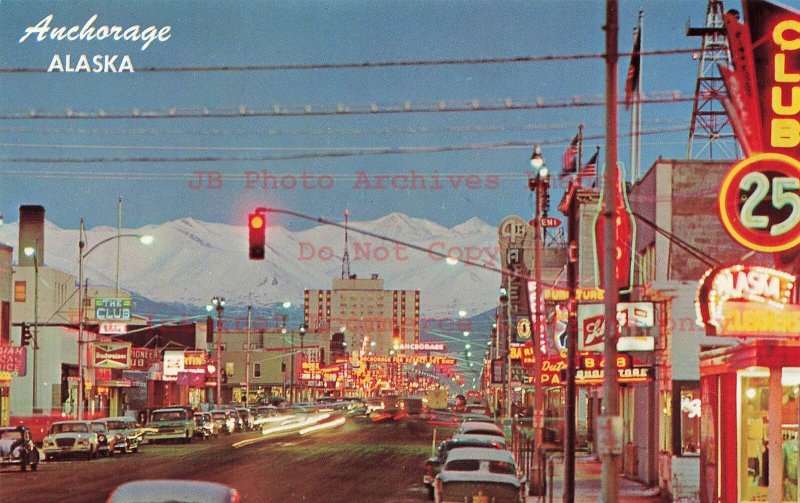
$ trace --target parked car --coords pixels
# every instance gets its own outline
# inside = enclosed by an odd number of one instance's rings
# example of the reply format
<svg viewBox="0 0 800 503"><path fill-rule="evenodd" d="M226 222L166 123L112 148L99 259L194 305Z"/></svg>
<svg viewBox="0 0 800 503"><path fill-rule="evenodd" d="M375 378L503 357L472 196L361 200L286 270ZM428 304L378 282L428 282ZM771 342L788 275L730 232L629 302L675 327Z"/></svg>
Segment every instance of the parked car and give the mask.
<svg viewBox="0 0 800 503"><path fill-rule="evenodd" d="M241 425L243 431L249 431L255 429L254 423L255 417L251 414L249 409L245 407L236 407L235 411L241 419Z"/></svg>
<svg viewBox="0 0 800 503"><path fill-rule="evenodd" d="M194 437L195 425L194 417L188 409L178 407L155 409L151 414L150 422L146 426L148 429L146 435L149 441L156 441L168 439L175 439L182 440L186 443L190 443Z"/></svg>
<svg viewBox="0 0 800 503"><path fill-rule="evenodd" d="M106 457L113 456L113 448L110 447L110 439L112 444L114 440L109 438L109 433L104 423L97 421L91 421L91 429L97 434L98 443L97 448L98 455Z"/></svg>
<svg viewBox="0 0 800 503"><path fill-rule="evenodd" d="M446 440L439 445L434 456L427 459L424 466L423 484L427 487L429 499L434 499L434 482L435 478L439 473L443 464L445 463L450 452L455 449L475 447L483 448L504 449L501 444L482 439L461 436Z"/></svg>
<svg viewBox="0 0 800 503"><path fill-rule="evenodd" d="M490 423L475 421L471 421L462 423L458 430L458 433L480 435L487 435L500 437L505 439L505 434L501 428L495 424L490 422Z"/></svg>
<svg viewBox="0 0 800 503"><path fill-rule="evenodd" d="M137 503L145 501L149 503L169 503L189 500L195 503L239 503L241 499L237 490L226 485L212 482L189 480L139 480L122 484L113 490L107 499L105 503Z"/></svg>
<svg viewBox="0 0 800 503"><path fill-rule="evenodd" d="M108 436L110 440L110 449L114 452L124 453L137 452L144 432L138 426L134 418L125 416L102 418L95 421L104 424L108 432Z"/></svg>
<svg viewBox="0 0 800 503"><path fill-rule="evenodd" d="M24 426L8 426L6 427L0 427L0 466L11 465L19 465L21 471L26 471L29 466L33 472L37 470L39 461L39 453L31 438L30 431Z"/></svg>
<svg viewBox="0 0 800 503"><path fill-rule="evenodd" d="M51 425L43 441L43 451L47 460L55 459L69 455L83 455L88 461L98 456L98 434L93 430L90 421L74 420L72 421L58 421Z"/></svg>
<svg viewBox="0 0 800 503"><path fill-rule="evenodd" d="M194 418L196 427L195 432L195 436L204 439L218 436L220 427L212 418L211 414L208 412L194 412Z"/></svg>
<svg viewBox="0 0 800 503"><path fill-rule="evenodd" d="M505 450L482 448L465 448L451 451L434 484L434 498L437 503L472 501L475 496L483 496L486 500L496 503L524 503L524 480L518 476L515 462L511 453Z"/></svg>
<svg viewBox="0 0 800 503"><path fill-rule="evenodd" d="M230 434L236 430L237 420L233 412L228 409L218 409L210 411L213 421L219 425L220 429L219 431L228 434Z"/></svg>

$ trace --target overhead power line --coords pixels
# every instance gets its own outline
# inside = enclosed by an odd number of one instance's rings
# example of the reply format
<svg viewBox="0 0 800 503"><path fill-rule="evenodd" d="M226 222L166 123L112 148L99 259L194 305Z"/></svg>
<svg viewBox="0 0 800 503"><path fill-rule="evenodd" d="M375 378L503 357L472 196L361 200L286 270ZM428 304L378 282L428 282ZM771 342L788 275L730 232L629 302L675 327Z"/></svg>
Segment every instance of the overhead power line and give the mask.
<svg viewBox="0 0 800 503"><path fill-rule="evenodd" d="M461 126L446 126L440 127L420 126L340 129L325 128L319 129L296 129L256 128L248 127L244 129L201 128L195 129L171 128L121 128L45 127L11 126L0 127L0 133L17 134L52 135L135 137L155 136L162 137L169 136L178 137L182 136L213 137L274 137L278 136L297 137L385 136L392 135L420 135L440 133L500 133L518 131L537 131L574 130L575 122L562 121L549 123L532 123L520 125L496 124L473 124ZM685 117L660 117L641 121L642 125L682 124L686 122ZM584 122L586 128L605 128L605 121Z"/></svg>
<svg viewBox="0 0 800 503"><path fill-rule="evenodd" d="M424 60L409 60L365 62L290 64L250 65L183 66L169 67L144 67L136 68L136 73L235 72L264 71L292 71L383 68L401 67L442 66L500 64L507 64L585 60L593 59L602 60L607 56L603 53L592 53L590 54L499 57L450 59ZM698 49L667 49L659 50L639 51L642 56L663 56L696 53ZM0 73L12 74L47 73L47 68L21 67L0 67ZM632 53L617 53L620 58L629 57Z"/></svg>
<svg viewBox="0 0 800 503"><path fill-rule="evenodd" d="M88 163L197 163L220 162L252 162L275 161L320 158L339 158L372 155L422 154L467 151L506 149L511 148L530 148L535 145L562 144L563 140L533 140L457 145L446 145L402 147L355 148L350 150L321 152L308 152L280 155L240 156L218 156L162 157L89 157L80 158L32 157L15 157L0 158L0 162L15 163L83 164ZM652 135L684 131L687 127L674 127L640 132L639 135ZM597 134L584 137L584 141L600 140L606 136ZM58 145L39 145L48 148L58 148ZM82 147L73 145L63 148L80 148Z"/></svg>
<svg viewBox="0 0 800 503"><path fill-rule="evenodd" d="M380 105L376 103L347 105L343 104L327 105L274 105L267 109L257 109L241 106L231 109L185 109L171 108L164 110L143 111L139 109L119 112L101 109L94 111L76 111L72 109L54 112L31 110L22 113L6 112L0 113L0 120L97 119L103 120L118 119L195 119L218 118L271 117L358 115L373 115L407 113L448 113L550 109L605 106L605 99L603 95L595 96L575 96L567 100L549 102L544 98L499 99L483 100L476 99L455 101L441 100L437 102L418 103L407 101L400 104ZM685 97L678 90L647 93L639 102L653 104L693 102L694 96ZM621 100L618 105L624 104Z"/></svg>

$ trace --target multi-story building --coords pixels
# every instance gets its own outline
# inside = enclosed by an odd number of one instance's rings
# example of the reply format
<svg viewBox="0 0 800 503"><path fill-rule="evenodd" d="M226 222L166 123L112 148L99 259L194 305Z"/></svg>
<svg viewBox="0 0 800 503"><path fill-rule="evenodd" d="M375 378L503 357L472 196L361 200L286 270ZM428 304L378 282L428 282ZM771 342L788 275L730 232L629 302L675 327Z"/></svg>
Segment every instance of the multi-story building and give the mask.
<svg viewBox="0 0 800 503"><path fill-rule="evenodd" d="M370 279L358 278L354 275L345 279L334 279L332 290L306 290L304 301L304 319L309 331L325 334L330 341L336 333L345 333L344 340L349 348L360 347L365 338L369 338L369 350L375 355L388 356L394 349L394 343L404 344L419 342L420 294L419 290L384 290L384 281L374 273Z"/></svg>

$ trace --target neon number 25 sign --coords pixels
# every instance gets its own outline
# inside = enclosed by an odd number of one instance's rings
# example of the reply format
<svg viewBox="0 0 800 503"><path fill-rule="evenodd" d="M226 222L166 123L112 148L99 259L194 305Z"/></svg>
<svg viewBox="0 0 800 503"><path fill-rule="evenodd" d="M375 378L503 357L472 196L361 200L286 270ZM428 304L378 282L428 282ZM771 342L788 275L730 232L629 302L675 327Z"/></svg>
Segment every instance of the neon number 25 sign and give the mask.
<svg viewBox="0 0 800 503"><path fill-rule="evenodd" d="M762 252L779 252L792 248L800 243L800 161L782 154L772 153L764 153L755 155L741 161L733 167L723 181L718 202L722 223L734 239L745 247Z"/></svg>

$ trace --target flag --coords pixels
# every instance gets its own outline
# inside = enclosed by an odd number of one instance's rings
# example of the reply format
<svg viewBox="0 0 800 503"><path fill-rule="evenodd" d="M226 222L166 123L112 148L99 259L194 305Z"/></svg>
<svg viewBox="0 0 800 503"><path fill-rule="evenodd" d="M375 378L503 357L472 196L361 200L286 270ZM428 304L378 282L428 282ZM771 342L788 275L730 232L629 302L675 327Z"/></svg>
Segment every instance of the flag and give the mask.
<svg viewBox="0 0 800 503"><path fill-rule="evenodd" d="M599 155L600 147L597 147L596 151L593 155L580 171L578 176L581 178L596 177L597 175L597 164Z"/></svg>
<svg viewBox="0 0 800 503"><path fill-rule="evenodd" d="M581 139L581 130L576 134L562 156L562 171L561 176L566 176L578 171L577 161L578 155L578 150Z"/></svg>
<svg viewBox="0 0 800 503"><path fill-rule="evenodd" d="M625 107L626 111L630 106L638 97L641 65L641 24L634 29L634 42L625 85ZM640 19L641 21L641 12Z"/></svg>

